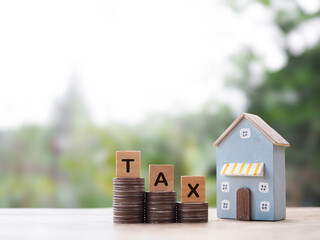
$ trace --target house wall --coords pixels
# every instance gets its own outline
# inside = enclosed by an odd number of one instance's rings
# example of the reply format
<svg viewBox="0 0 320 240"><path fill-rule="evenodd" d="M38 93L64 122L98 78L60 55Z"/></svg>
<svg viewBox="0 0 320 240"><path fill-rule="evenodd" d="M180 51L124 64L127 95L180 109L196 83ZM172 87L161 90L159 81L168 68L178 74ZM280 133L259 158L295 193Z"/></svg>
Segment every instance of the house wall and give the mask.
<svg viewBox="0 0 320 240"><path fill-rule="evenodd" d="M274 188L275 204L275 220L281 220L286 218L286 192L285 171L285 147L278 146L274 146L274 181L276 188Z"/></svg>
<svg viewBox="0 0 320 240"><path fill-rule="evenodd" d="M273 148L273 144L259 131L248 121L244 118L240 122L217 147L217 213L219 218L236 218L236 193L239 188L249 188L251 191L251 220L274 220L275 207L274 206L274 181ZM220 175L220 172L224 164L229 163L256 163L258 162L264 163L264 177L236 176L228 176ZM251 132L251 138L242 139L240 136L240 129L249 128ZM270 203L270 209L267 213L260 210L260 205L262 201L266 201ZM269 190L266 194L259 191L259 183L268 183L269 187ZM229 182L229 192L221 192L221 182ZM222 210L222 200L226 200L230 202L230 210ZM280 177L278 181L282 181Z"/></svg>

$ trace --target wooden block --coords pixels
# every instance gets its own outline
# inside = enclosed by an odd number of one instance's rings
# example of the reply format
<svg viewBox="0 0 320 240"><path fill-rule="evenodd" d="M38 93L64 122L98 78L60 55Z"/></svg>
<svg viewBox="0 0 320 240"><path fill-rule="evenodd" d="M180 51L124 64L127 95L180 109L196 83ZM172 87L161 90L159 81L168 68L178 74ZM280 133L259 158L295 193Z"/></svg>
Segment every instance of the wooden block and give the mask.
<svg viewBox="0 0 320 240"><path fill-rule="evenodd" d="M181 202L184 203L204 203L206 202L205 193L205 176L181 176Z"/></svg>
<svg viewBox="0 0 320 240"><path fill-rule="evenodd" d="M117 151L116 154L116 177L119 178L140 178L140 167L141 161L140 159L141 155L140 151Z"/></svg>
<svg viewBox="0 0 320 240"><path fill-rule="evenodd" d="M161 191L173 192L174 188L174 165L149 165L149 190L150 192Z"/></svg>
<svg viewBox="0 0 320 240"><path fill-rule="evenodd" d="M249 189L247 188L241 188L237 190L237 214L236 216L237 220L244 220L249 221L251 218L251 193Z"/></svg>

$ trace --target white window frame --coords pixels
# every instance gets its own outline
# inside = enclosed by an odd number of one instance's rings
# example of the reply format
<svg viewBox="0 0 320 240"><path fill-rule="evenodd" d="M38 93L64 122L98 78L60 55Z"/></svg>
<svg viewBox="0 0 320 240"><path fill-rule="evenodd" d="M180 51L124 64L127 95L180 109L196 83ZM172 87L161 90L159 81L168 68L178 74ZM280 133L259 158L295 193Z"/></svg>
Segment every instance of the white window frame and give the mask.
<svg viewBox="0 0 320 240"><path fill-rule="evenodd" d="M247 139L251 137L251 132L250 128L244 128L240 129L240 137L243 139ZM247 131L247 135L245 136L243 136L243 132L246 131Z"/></svg>
<svg viewBox="0 0 320 240"><path fill-rule="evenodd" d="M260 204L260 211L263 212L269 212L270 210L270 202L266 201L261 201ZM265 203L267 206L267 208L265 209L262 208Z"/></svg>
<svg viewBox="0 0 320 240"><path fill-rule="evenodd" d="M260 182L259 185L259 192L264 193L268 193L269 191L269 184L265 182ZM264 190L261 189L264 184L266 187L266 189Z"/></svg>
<svg viewBox="0 0 320 240"><path fill-rule="evenodd" d="M222 200L221 203L221 209L224 210L230 210L230 201L228 200ZM227 204L227 208L224 208L224 204Z"/></svg>
<svg viewBox="0 0 320 240"><path fill-rule="evenodd" d="M221 182L221 192L229 192L230 189L229 182ZM223 188L224 185L226 185L226 189Z"/></svg>

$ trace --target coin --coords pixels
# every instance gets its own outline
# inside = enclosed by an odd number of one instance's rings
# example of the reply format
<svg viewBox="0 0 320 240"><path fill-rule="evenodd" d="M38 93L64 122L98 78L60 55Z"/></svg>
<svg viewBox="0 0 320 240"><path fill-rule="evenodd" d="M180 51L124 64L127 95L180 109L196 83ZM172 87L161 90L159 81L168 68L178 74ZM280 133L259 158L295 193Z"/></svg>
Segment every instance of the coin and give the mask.
<svg viewBox="0 0 320 240"><path fill-rule="evenodd" d="M113 178L113 221L116 223L144 223L144 202L145 184L144 178Z"/></svg>
<svg viewBox="0 0 320 240"><path fill-rule="evenodd" d="M177 222L182 223L204 223L208 222L208 203L177 203Z"/></svg>
<svg viewBox="0 0 320 240"><path fill-rule="evenodd" d="M148 223L172 223L176 222L176 192L146 192L145 197L145 222Z"/></svg>

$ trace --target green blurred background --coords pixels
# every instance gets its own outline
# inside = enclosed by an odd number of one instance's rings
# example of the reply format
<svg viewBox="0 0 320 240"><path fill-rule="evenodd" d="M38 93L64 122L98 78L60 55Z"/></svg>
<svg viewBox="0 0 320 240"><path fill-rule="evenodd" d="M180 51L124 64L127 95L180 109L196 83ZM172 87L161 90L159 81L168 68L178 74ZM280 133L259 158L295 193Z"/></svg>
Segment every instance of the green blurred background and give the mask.
<svg viewBox="0 0 320 240"><path fill-rule="evenodd" d="M196 111L175 115L165 112L149 114L141 123L129 124L111 122L103 126L95 124L91 119L90 112L76 84L72 84L55 109L55 118L46 125L26 124L12 129L0 128L0 207L112 207L112 179L115 175L115 151L120 150L140 150L142 154L141 175L148 180L148 164L175 164L175 190L180 193L180 175L205 175L207 179L207 200L211 207L215 206L216 189L215 185L216 163L216 149L212 144L238 115L229 104L220 103L210 99ZM286 56L286 62L280 69L270 70L264 65L263 61L249 45L234 53L229 59L231 67L223 80L226 88L236 89L245 95L247 103L243 111L257 114L282 135L292 146L286 150L287 206L320 206L320 47L319 36L309 44L306 37L306 46L296 53L290 49L290 42L278 41ZM320 16L319 11L307 11L300 6L299 1L286 1L287 7L275 7L273 1L223 1L224 6L236 14L242 13L253 4L260 5L271 13L274 25L284 38L294 32L303 39L304 34L302 26L311 22L319 22ZM311 32L319 32L318 25L311 26ZM259 75L254 70L255 66L260 66Z"/></svg>

